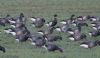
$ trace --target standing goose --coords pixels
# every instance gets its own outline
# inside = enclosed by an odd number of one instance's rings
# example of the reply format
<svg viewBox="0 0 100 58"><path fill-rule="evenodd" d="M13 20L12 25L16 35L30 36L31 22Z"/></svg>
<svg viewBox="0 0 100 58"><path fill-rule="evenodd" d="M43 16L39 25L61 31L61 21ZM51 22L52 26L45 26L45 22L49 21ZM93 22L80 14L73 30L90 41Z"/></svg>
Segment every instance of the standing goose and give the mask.
<svg viewBox="0 0 100 58"><path fill-rule="evenodd" d="M57 14L54 15L54 20L49 21L46 25L49 27L54 27L57 23Z"/></svg>

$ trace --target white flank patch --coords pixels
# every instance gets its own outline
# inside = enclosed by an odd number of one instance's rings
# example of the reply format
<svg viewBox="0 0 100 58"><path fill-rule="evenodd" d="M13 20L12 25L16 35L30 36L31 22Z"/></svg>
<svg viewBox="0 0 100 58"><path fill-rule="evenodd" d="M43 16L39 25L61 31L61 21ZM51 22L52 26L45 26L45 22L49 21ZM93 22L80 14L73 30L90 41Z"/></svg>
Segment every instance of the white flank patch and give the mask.
<svg viewBox="0 0 100 58"><path fill-rule="evenodd" d="M76 24L74 23L71 25L76 26Z"/></svg>
<svg viewBox="0 0 100 58"><path fill-rule="evenodd" d="M47 48L44 44L44 46L41 46L47 50Z"/></svg>
<svg viewBox="0 0 100 58"><path fill-rule="evenodd" d="M30 39L29 37L28 40L32 41L31 37Z"/></svg>
<svg viewBox="0 0 100 58"><path fill-rule="evenodd" d="M8 30L4 30L4 32L9 33L11 32Z"/></svg>
<svg viewBox="0 0 100 58"><path fill-rule="evenodd" d="M42 35L44 34L42 32L37 32Z"/></svg>
<svg viewBox="0 0 100 58"><path fill-rule="evenodd" d="M78 20L82 20L82 18L78 18Z"/></svg>
<svg viewBox="0 0 100 58"><path fill-rule="evenodd" d="M93 26L97 26L95 24L91 24Z"/></svg>
<svg viewBox="0 0 100 58"><path fill-rule="evenodd" d="M48 40L45 36L45 40L48 41Z"/></svg>
<svg viewBox="0 0 100 58"><path fill-rule="evenodd" d="M84 44L81 44L80 47L87 48L88 48L88 45Z"/></svg>
<svg viewBox="0 0 100 58"><path fill-rule="evenodd" d="M36 20L35 18L30 18L30 21L31 19L34 23Z"/></svg>
<svg viewBox="0 0 100 58"><path fill-rule="evenodd" d="M14 36L17 34L14 32L9 32Z"/></svg>
<svg viewBox="0 0 100 58"><path fill-rule="evenodd" d="M66 24L66 22L62 21L63 22L59 22L62 24Z"/></svg>
<svg viewBox="0 0 100 58"><path fill-rule="evenodd" d="M90 37L92 34L93 33L89 33Z"/></svg>
<svg viewBox="0 0 100 58"><path fill-rule="evenodd" d="M96 21L98 19L92 18L91 17L92 21Z"/></svg>
<svg viewBox="0 0 100 58"><path fill-rule="evenodd" d="M61 29L59 28L57 28L54 30L61 31Z"/></svg>
<svg viewBox="0 0 100 58"><path fill-rule="evenodd" d="M49 24L44 24L47 26L49 26Z"/></svg>
<svg viewBox="0 0 100 58"><path fill-rule="evenodd" d="M17 22L13 21L9 20L10 23L15 23Z"/></svg>
<svg viewBox="0 0 100 58"><path fill-rule="evenodd" d="M70 34L74 34L74 32L70 31L67 32Z"/></svg>
<svg viewBox="0 0 100 58"><path fill-rule="evenodd" d="M35 45L37 44L33 42L30 44Z"/></svg>
<svg viewBox="0 0 100 58"><path fill-rule="evenodd" d="M32 24L33 27L36 27L34 26L36 25Z"/></svg>
<svg viewBox="0 0 100 58"><path fill-rule="evenodd" d="M18 42L19 42L19 39L14 39Z"/></svg>
<svg viewBox="0 0 100 58"><path fill-rule="evenodd" d="M95 27L91 27L95 30L97 30L97 28Z"/></svg>
<svg viewBox="0 0 100 58"><path fill-rule="evenodd" d="M15 25L11 25L11 27L15 28Z"/></svg>
<svg viewBox="0 0 100 58"><path fill-rule="evenodd" d="M76 38L70 37L68 38L72 41L76 40L74 39Z"/></svg>
<svg viewBox="0 0 100 58"><path fill-rule="evenodd" d="M50 27L52 24L52 22L49 22Z"/></svg>

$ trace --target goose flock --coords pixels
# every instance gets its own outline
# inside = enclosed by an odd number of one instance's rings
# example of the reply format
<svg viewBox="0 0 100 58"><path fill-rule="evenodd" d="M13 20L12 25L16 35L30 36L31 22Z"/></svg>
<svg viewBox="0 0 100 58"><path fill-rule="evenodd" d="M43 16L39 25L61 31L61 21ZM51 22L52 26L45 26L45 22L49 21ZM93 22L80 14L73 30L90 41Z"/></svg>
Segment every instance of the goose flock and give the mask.
<svg viewBox="0 0 100 58"><path fill-rule="evenodd" d="M63 37L59 35L55 34L53 34L54 30L60 33L67 33L68 35L69 40L74 41L81 41L80 43L80 47L87 48L92 48L96 46L99 46L100 44L100 40L87 40L87 35L84 33L82 33L82 27L84 26L89 27L87 20L88 21L90 22L92 27L91 30L89 30L88 34L92 37L96 37L100 35L100 17L93 16L87 15L89 16L75 16L74 14L72 15L68 18L64 20L60 20L62 21L58 22L58 16L56 13L51 21L50 19L47 23L46 20L44 18L40 17L34 17L26 18L23 13L19 13L21 14L16 18L13 18L9 15L5 16L7 17L1 18L0 19L0 25L6 27L6 24L9 24L10 26L9 28L5 28L4 31L5 33L10 34L14 37L17 42L24 42L28 40L30 40L31 44L34 46L41 47L45 48L47 51L51 51L51 52L55 51L64 52L62 48L59 46L53 43L54 41L63 40ZM30 19L31 23L32 26L39 29L36 33L34 33L30 32L26 26L27 19ZM2 46L0 46L0 50L4 52L6 52L6 49ZM41 29L45 24L48 27L44 29ZM60 25L58 25L59 22Z"/></svg>

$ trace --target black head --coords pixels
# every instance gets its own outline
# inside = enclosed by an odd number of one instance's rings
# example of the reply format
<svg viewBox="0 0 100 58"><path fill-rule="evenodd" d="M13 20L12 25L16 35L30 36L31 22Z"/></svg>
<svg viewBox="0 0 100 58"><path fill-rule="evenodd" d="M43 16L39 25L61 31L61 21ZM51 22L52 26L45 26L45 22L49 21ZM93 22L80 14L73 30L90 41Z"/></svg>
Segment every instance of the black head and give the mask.
<svg viewBox="0 0 100 58"><path fill-rule="evenodd" d="M4 47L0 46L0 50L4 52L5 54L6 51Z"/></svg>
<svg viewBox="0 0 100 58"><path fill-rule="evenodd" d="M20 17L24 17L24 14L22 13L20 13Z"/></svg>
<svg viewBox="0 0 100 58"><path fill-rule="evenodd" d="M59 15L55 14L54 13L54 17L57 17Z"/></svg>
<svg viewBox="0 0 100 58"><path fill-rule="evenodd" d="M100 45L100 41L99 40L95 40L95 43L98 45Z"/></svg>
<svg viewBox="0 0 100 58"><path fill-rule="evenodd" d="M72 14L71 17L74 17L76 15Z"/></svg>

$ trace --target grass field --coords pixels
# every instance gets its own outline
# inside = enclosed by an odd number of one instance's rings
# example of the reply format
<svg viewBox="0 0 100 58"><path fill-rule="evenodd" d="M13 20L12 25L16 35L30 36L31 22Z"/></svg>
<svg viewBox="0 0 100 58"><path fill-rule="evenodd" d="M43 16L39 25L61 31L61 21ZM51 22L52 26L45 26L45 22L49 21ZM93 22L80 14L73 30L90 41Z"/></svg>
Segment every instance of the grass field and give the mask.
<svg viewBox="0 0 100 58"><path fill-rule="evenodd" d="M3 17L7 14L9 14L13 17L15 17L19 15L19 13L23 12L25 15L25 16L29 17L33 16L38 17L38 16L43 17L47 20L50 20L53 16L53 14L57 13L59 18L59 20L61 20L67 18L72 14L75 14L76 16L81 15L89 15L100 16L100 0L0 0L0 16ZM96 47L92 49L88 49L80 48L78 43L80 42L74 42L70 41L67 37L67 34L63 33L61 34L63 38L63 39L64 40L60 41L54 43L63 48L64 49L64 53L56 52L47 52L45 49L36 47L31 45L30 41L25 42L21 43L16 42L14 38L13 36L12 38L12 35L7 34L3 32L3 29L7 27L4 27L0 26L0 32L1 30L0 37L0 45L4 46L6 48L7 52L5 53L0 52L0 58L99 58L100 56L100 47ZM28 20L27 25L27 26L30 31L34 32L38 29L32 27L30 23L32 21ZM90 28L83 27L82 29L83 29L85 33L89 31ZM100 39L100 37L93 38L88 35L87 34L89 40L90 39ZM59 33L55 31L54 33L58 34L56 33Z"/></svg>

